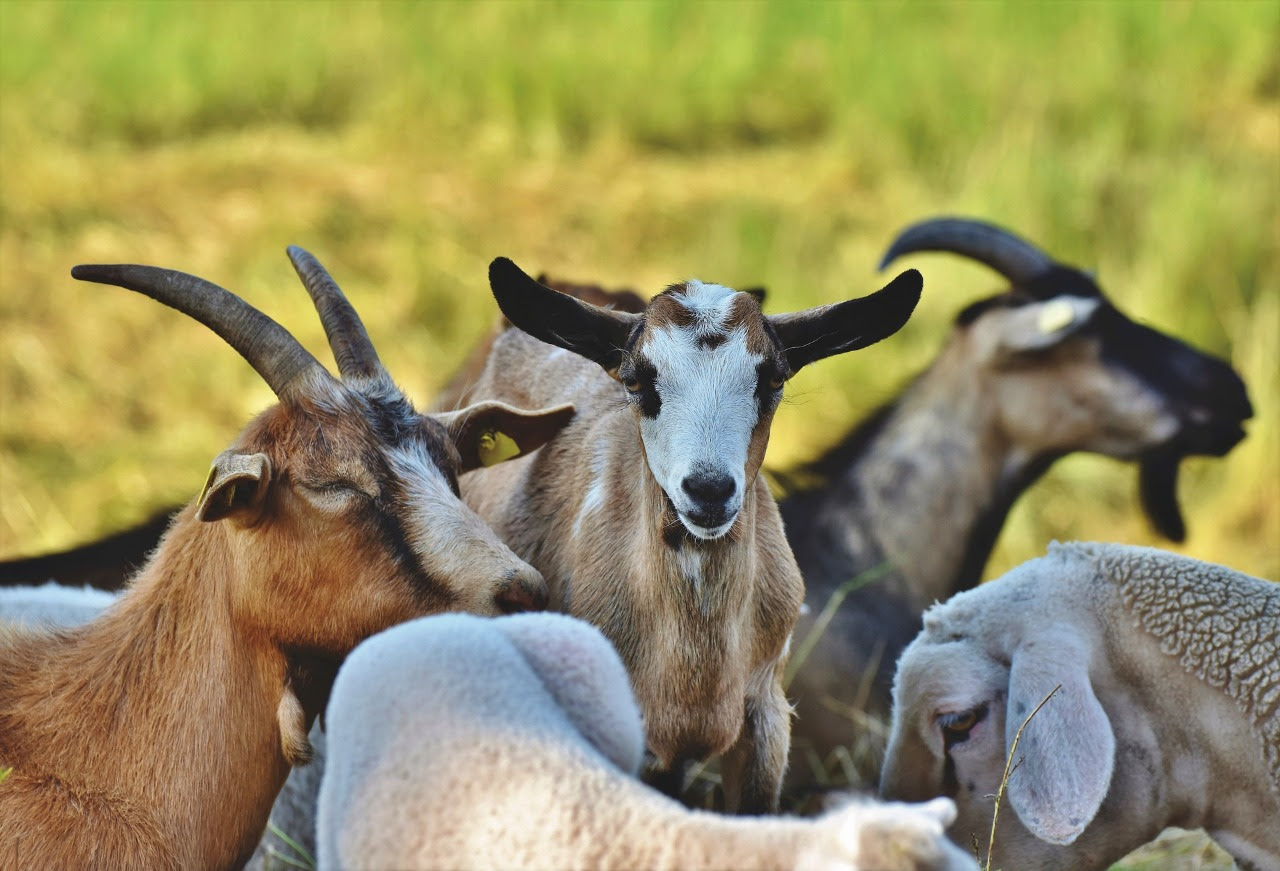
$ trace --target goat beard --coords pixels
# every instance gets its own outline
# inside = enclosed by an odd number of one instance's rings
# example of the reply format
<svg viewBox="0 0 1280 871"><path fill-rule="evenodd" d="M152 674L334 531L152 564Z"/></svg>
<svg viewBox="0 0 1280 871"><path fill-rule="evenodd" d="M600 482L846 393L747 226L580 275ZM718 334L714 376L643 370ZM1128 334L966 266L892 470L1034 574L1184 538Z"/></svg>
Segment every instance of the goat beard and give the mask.
<svg viewBox="0 0 1280 871"><path fill-rule="evenodd" d="M1184 456L1183 452L1176 448L1164 448L1150 451L1141 458L1139 476L1141 504L1148 518L1158 533L1173 542L1182 543L1186 536L1185 521L1177 498L1177 486L1180 463Z"/></svg>

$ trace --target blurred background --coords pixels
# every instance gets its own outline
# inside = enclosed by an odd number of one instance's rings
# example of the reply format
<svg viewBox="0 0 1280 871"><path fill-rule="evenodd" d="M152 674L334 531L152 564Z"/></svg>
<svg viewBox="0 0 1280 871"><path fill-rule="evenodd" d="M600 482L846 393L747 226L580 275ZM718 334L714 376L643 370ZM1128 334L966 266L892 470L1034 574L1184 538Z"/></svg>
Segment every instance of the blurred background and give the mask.
<svg viewBox="0 0 1280 871"><path fill-rule="evenodd" d="M653 292L686 277L767 288L773 313L865 294L885 283L874 264L899 228L942 212L985 218L1015 229L1063 261L1091 270L1125 312L1231 361L1246 377L1257 411L1248 439L1225 459L1186 462L1180 488L1190 536L1182 551L1275 579L1280 566L1280 2L906 3L433 2L428 4L3 2L0 12L0 558L31 554L90 539L195 496L212 459L273 396L247 364L204 327L132 292L71 281L73 263L134 261L178 268L220 282L279 320L325 361L330 359L317 319L283 252L290 242L309 248L330 268L360 310L388 368L423 407L495 317L485 272L492 256L509 255L529 271ZM886 344L809 367L793 383L775 424L767 465L784 469L814 455L899 389L937 353L959 309L1002 286L995 274L950 256L926 255L902 261L924 271L926 295L911 324ZM1015 507L987 576L1043 552L1053 537L1157 543L1138 508L1136 466L1078 455L1061 462Z"/></svg>

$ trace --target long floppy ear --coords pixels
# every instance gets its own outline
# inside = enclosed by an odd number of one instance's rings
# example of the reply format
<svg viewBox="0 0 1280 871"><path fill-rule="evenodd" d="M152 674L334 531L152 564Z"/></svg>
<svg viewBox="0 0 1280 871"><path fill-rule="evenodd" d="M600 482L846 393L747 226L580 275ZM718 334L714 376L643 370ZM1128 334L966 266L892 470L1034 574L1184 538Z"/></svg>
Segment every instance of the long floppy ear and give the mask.
<svg viewBox="0 0 1280 871"><path fill-rule="evenodd" d="M1018 729L1037 706L1061 683L1061 690L1043 706L1023 731L1017 750L1017 769L1007 783L1010 803L1027 830L1048 843L1070 845L1092 821L1108 791L1114 767L1115 739L1109 719L1093 691L1087 670L1090 652L1073 631L1060 627L1021 644L1013 654L1010 671L1005 746L1010 747Z"/></svg>
<svg viewBox="0 0 1280 871"><path fill-rule="evenodd" d="M466 472L482 466L489 466L530 453L540 447L567 426L576 413L572 403L535 411L527 411L496 401L485 401L453 412L431 415L445 426L461 455L461 471Z"/></svg>
<svg viewBox="0 0 1280 871"><path fill-rule="evenodd" d="M244 454L229 450L218 455L211 466L204 488L197 500L196 518L202 521L216 521L234 515L246 520L251 519L262 506L271 480L271 463L265 454Z"/></svg>
<svg viewBox="0 0 1280 871"><path fill-rule="evenodd" d="M986 352L994 359L1013 358L1023 354L1047 350L1074 335L1087 325L1102 304L1102 299L1074 296L1059 296L1048 300L1030 303L1016 307L992 309L985 315L995 321L995 333L992 345Z"/></svg>
<svg viewBox="0 0 1280 871"><path fill-rule="evenodd" d="M622 363L622 351L631 330L639 321L640 315L598 307L546 287L531 278L508 258L497 258L490 264L489 275L492 291L503 313L512 324L540 340L571 351L596 362L610 372L615 372Z"/></svg>
<svg viewBox="0 0 1280 871"><path fill-rule="evenodd" d="M866 347L895 333L907 322L920 298L922 287L922 275L912 268L902 273L882 289L869 296L789 314L772 316L768 319L782 342L790 369L794 373L807 364L829 356Z"/></svg>

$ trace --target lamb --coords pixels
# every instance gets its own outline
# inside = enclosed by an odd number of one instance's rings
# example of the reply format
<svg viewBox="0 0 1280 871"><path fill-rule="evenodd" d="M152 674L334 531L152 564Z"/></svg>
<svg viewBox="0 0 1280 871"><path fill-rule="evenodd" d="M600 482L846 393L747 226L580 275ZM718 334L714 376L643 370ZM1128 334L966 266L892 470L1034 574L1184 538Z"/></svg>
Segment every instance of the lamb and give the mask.
<svg viewBox="0 0 1280 871"><path fill-rule="evenodd" d="M847 596L788 688L797 706L789 789L797 793L826 774L821 766L836 748L881 729L888 715L893 664L916 632L925 606L976 585L1011 504L1059 458L1077 450L1141 462L1144 504L1161 533L1178 541L1186 534L1173 485L1179 457L1190 453L1223 455L1245 435L1240 423L1253 413L1242 380L1229 365L1122 315L1091 278L1045 254L1006 230L972 220L934 219L909 227L890 247L883 264L909 252L936 250L958 253L990 265L1013 283L1006 293L972 304L960 315L946 345L931 366L890 403L802 473L822 483L787 496L779 503L787 534L805 579L807 611L797 626L796 640L806 639L833 593L859 575L877 579Z"/></svg>
<svg viewBox="0 0 1280 871"><path fill-rule="evenodd" d="M956 800L959 814L949 833L959 843L987 843L996 793L1015 732L1056 685L1062 687L1029 722L1021 738L997 828L993 864L1008 868L1101 869L1169 826L1203 828L1245 868L1280 869L1280 585L1157 549L1107 544L1077 543L1051 546L1048 555L1021 565L1003 577L928 610L921 635L906 649L895 677L893 722L880 794L889 799L919 801L946 794Z"/></svg>
<svg viewBox="0 0 1280 871"><path fill-rule="evenodd" d="M96 617L104 609L116 601L116 596L87 586L79 589L60 585L50 582L38 587L0 587L0 621L35 626L54 625L64 627L81 625Z"/></svg>
<svg viewBox="0 0 1280 871"><path fill-rule="evenodd" d="M0 789L0 864L7 868L128 867L160 868L229 867L247 860L289 767L307 760L306 732L320 710L338 663L362 638L406 619L455 607L490 614L540 607L546 594L543 578L508 549L456 496L458 473L496 458L488 446L501 431L512 454L535 449L572 416L571 406L529 413L490 402L453 415L420 416L390 380L353 309L324 269L307 252L291 247L289 255L318 309L343 380L336 379L282 327L231 293L195 276L142 265L78 266L73 277L137 290L198 320L220 335L254 367L281 401L258 416L214 462L202 494L175 518L156 551L117 602L82 627L38 630L0 625L0 767L13 769Z"/></svg>
<svg viewBox="0 0 1280 871"><path fill-rule="evenodd" d="M640 314L598 307L540 284L501 257L490 266L490 283L503 313L514 326L494 337L483 373L459 395L519 404L573 401L579 414L537 457L477 472L463 482L463 496L514 550L548 577L552 606L600 626L626 662L645 717L650 774L672 792L679 792L685 762L720 756L727 807L755 813L776 810L789 740L790 711L780 681L790 634L801 604L802 584L771 495L759 475L773 415L786 380L804 365L830 355L865 347L899 330L920 298L920 274L910 270L873 296L795 314L764 317L756 296L693 280L671 288L651 300Z"/></svg>
<svg viewBox="0 0 1280 871"><path fill-rule="evenodd" d="M444 615L405 623L363 642L341 667L327 713L329 756L320 791L318 868L596 868L600 869L975 868L975 864L941 834L954 813L947 798L920 805L855 804L817 820L736 818L688 809L634 779L644 753L644 731L623 663L603 635L591 625L562 614L533 614L485 620L467 615Z"/></svg>

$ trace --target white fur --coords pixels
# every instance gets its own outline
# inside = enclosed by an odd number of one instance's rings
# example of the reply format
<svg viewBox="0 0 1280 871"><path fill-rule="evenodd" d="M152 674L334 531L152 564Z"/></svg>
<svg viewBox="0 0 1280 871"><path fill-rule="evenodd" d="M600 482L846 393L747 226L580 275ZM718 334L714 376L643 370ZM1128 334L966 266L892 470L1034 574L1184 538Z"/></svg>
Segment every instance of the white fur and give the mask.
<svg viewBox="0 0 1280 871"><path fill-rule="evenodd" d="M38 587L12 587L0 588L0 619L32 626L42 625L64 627L77 626L92 620L104 609L116 601L115 595L89 587L79 588L64 587L52 581Z"/></svg>
<svg viewBox="0 0 1280 871"><path fill-rule="evenodd" d="M748 449L759 411L755 395L758 363L764 358L747 350L745 329L734 329L723 343L711 349L698 344L699 329L697 324L689 328L665 327L653 330L644 344L644 355L657 370L657 390L662 402L657 418L641 418L641 435L651 472L675 507L682 523L694 535L705 540L721 537L732 527L743 500ZM735 486L727 505L728 517L722 525L706 529L687 517L694 505L682 488L682 482L697 470L731 477Z"/></svg>
<svg viewBox="0 0 1280 871"><path fill-rule="evenodd" d="M329 707L329 759L321 787L318 823L320 868L654 868L973 869L975 863L942 836L955 811L945 798L923 805L853 804L814 820L727 817L688 809L634 780L643 749L643 729L621 660L597 629L565 615L536 614L490 619L454 614L410 621L360 644L340 670Z"/></svg>

